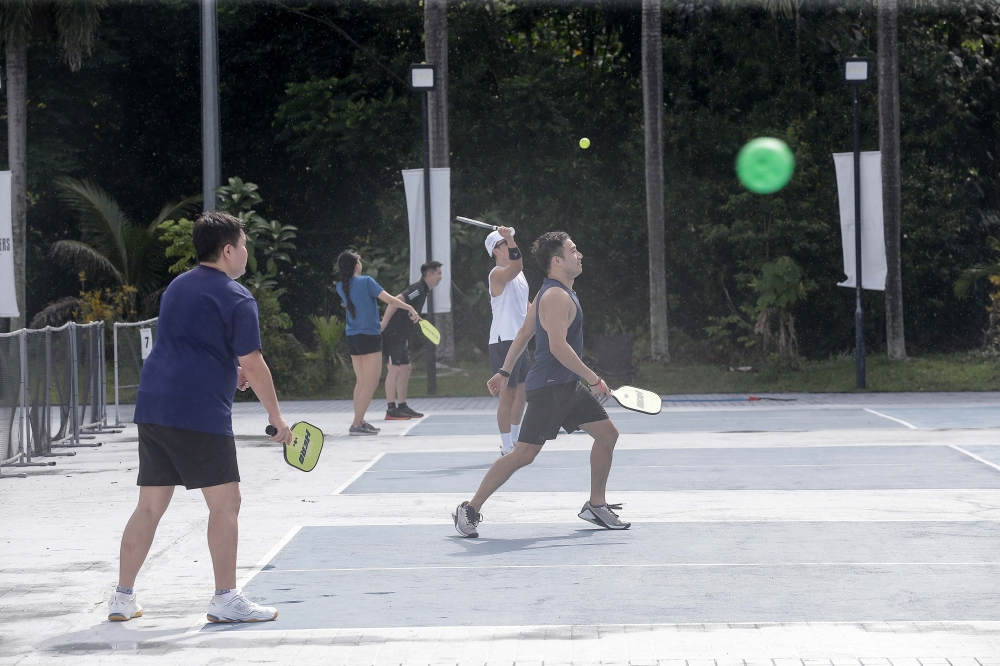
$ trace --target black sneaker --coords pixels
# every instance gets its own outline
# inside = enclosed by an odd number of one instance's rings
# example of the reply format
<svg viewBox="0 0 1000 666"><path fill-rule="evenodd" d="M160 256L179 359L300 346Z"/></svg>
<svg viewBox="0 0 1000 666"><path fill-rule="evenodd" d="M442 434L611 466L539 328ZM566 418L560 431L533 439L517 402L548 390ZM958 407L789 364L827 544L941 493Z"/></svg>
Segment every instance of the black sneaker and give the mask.
<svg viewBox="0 0 1000 666"><path fill-rule="evenodd" d="M412 417L410 415L405 413L402 409L397 407L387 409L386 413L385 420L408 420Z"/></svg>
<svg viewBox="0 0 1000 666"><path fill-rule="evenodd" d="M425 415L414 410L407 405L402 405L397 408L400 412L404 414L410 418L423 418Z"/></svg>

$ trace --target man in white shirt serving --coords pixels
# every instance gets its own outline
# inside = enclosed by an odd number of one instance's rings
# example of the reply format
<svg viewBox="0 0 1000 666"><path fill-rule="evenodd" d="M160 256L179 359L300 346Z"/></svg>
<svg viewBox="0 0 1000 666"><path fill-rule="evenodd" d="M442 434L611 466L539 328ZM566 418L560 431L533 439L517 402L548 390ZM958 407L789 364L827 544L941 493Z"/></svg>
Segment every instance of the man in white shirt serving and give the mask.
<svg viewBox="0 0 1000 666"><path fill-rule="evenodd" d="M487 252L495 259L496 265L490 272L488 278L493 318L490 329L489 356L494 374L502 367L512 342L523 325L528 305L529 286L523 272L523 259L514 239L514 230L508 227L500 227L488 235L485 244ZM501 440L501 456L512 452L517 441L526 400L525 386L524 382L530 367L528 352L524 350L510 374L507 390L501 393L497 414L497 419Z"/></svg>

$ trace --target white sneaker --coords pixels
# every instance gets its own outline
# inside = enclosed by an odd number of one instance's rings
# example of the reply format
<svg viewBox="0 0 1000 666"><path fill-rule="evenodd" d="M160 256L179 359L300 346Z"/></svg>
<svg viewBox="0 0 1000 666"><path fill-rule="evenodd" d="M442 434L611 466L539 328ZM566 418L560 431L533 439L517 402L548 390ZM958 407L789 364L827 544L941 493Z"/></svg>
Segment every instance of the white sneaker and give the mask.
<svg viewBox="0 0 1000 666"><path fill-rule="evenodd" d="M456 511L452 516L456 529L462 536L470 538L478 538L477 527L483 516L470 506L468 502L464 502L457 507Z"/></svg>
<svg viewBox="0 0 1000 666"><path fill-rule="evenodd" d="M588 500L578 515L580 518L607 529L620 530L629 529L630 523L621 521L615 511L621 509L621 504L606 504L602 506L594 506Z"/></svg>
<svg viewBox="0 0 1000 666"><path fill-rule="evenodd" d="M135 594L129 595L115 591L111 596L109 600L109 613L108 617L109 621L126 621L143 615L143 608L139 605Z"/></svg>
<svg viewBox="0 0 1000 666"><path fill-rule="evenodd" d="M511 442L510 446L501 443L501 456L505 456L512 452L516 446L516 442Z"/></svg>
<svg viewBox="0 0 1000 666"><path fill-rule="evenodd" d="M263 622L275 620L279 612L273 607L265 607L248 600L243 594L241 589L237 589L232 597L225 603L221 596L216 595L212 598L206 618L211 622L218 623Z"/></svg>

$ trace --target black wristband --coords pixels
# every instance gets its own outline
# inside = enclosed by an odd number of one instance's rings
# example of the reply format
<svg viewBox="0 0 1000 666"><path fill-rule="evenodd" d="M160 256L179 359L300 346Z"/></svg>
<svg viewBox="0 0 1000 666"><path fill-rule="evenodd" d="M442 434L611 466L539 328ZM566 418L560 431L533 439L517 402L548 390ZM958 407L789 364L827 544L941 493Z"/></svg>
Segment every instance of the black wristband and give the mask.
<svg viewBox="0 0 1000 666"><path fill-rule="evenodd" d="M522 255L518 247L508 247L508 253L510 261L515 261L521 259Z"/></svg>
<svg viewBox="0 0 1000 666"><path fill-rule="evenodd" d="M506 378L510 378L510 373L506 371L501 368L497 372L497 373Z"/></svg>

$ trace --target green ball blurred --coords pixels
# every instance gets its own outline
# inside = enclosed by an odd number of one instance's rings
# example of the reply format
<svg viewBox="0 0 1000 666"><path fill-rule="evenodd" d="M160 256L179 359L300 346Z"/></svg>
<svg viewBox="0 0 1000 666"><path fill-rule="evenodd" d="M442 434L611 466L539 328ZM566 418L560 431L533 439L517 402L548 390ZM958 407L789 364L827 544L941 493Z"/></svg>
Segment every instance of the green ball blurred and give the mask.
<svg viewBox="0 0 1000 666"><path fill-rule="evenodd" d="M588 149L591 143L589 139L585 137L580 139L579 144L582 149Z"/></svg>
<svg viewBox="0 0 1000 666"><path fill-rule="evenodd" d="M760 194L770 194L782 189L790 180L794 170L795 161L793 153L786 143L776 138L762 137L748 142L739 152L736 162L736 172L740 181L748 190Z"/></svg>

